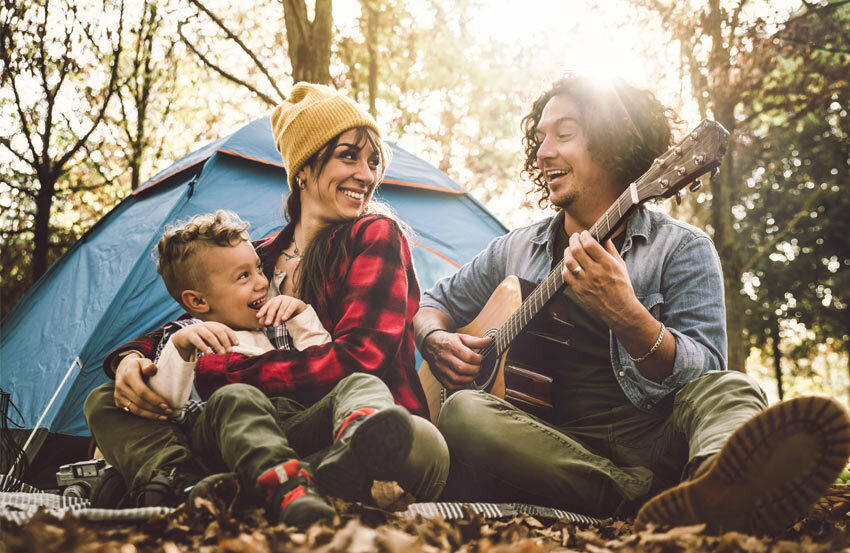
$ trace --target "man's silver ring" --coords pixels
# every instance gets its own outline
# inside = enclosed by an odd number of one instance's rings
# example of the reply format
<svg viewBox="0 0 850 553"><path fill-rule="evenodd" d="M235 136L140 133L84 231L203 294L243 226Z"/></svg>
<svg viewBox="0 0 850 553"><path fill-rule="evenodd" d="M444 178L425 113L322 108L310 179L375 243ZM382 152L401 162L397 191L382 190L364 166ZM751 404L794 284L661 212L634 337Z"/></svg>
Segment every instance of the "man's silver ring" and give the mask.
<svg viewBox="0 0 850 553"><path fill-rule="evenodd" d="M575 268L569 270L575 275L579 274L583 269L580 265L579 265Z"/></svg>
<svg viewBox="0 0 850 553"><path fill-rule="evenodd" d="M130 405L132 405L132 401L128 401L128 402L123 408L124 411L129 412L130 412Z"/></svg>

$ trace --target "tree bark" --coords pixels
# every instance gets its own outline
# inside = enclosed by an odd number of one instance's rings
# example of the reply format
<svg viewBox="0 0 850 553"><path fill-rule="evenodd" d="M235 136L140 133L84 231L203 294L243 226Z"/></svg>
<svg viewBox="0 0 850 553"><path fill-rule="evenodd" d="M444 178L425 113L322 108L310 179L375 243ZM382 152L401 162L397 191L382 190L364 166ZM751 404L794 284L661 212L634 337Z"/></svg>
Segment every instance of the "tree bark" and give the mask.
<svg viewBox="0 0 850 553"><path fill-rule="evenodd" d="M723 266L726 311L727 317L728 368L744 372L747 353L744 332L745 306L740 291L743 262L737 242L732 209L739 195L739 177L735 168L736 142L734 133L736 125L734 110L739 97L730 77L732 66L730 52L723 35L724 15L717 0L709 0L709 10L704 20L704 30L713 39L708 62L710 81L708 85L710 104L715 120L724 126L730 133L729 145L719 173L711 185L711 220L714 233L713 238ZM701 83L693 82L695 87ZM692 63L698 62L693 58Z"/></svg>
<svg viewBox="0 0 850 553"><path fill-rule="evenodd" d="M367 17L367 34L366 39L369 61L368 78L369 100L369 111L373 117L377 117L376 103L377 91L378 55L376 45L378 38L378 12L375 7L373 0L365 0L362 5L365 8Z"/></svg>
<svg viewBox="0 0 850 553"><path fill-rule="evenodd" d="M734 222L732 210L738 196L738 179L735 166L735 139L732 135L720 171L711 184L712 201L711 206L711 219L714 232L713 238L723 266L728 342L728 368L744 372L747 353L744 332L745 305L740 292L743 261L740 254L741 250L737 242L737 234L734 229ZM734 104L726 103L721 100L714 103L715 119L731 133L734 133Z"/></svg>
<svg viewBox="0 0 850 553"><path fill-rule="evenodd" d="M773 360L777 385L778 398L780 401L784 399L783 380L781 365L782 354L779 345L779 323L778 319L774 317L771 321L772 344Z"/></svg>
<svg viewBox="0 0 850 553"><path fill-rule="evenodd" d="M332 35L332 0L316 0L314 19L309 21L305 0L282 0L283 4L289 54L294 82L303 81L327 85L331 81L329 72Z"/></svg>
<svg viewBox="0 0 850 553"><path fill-rule="evenodd" d="M33 285L46 271L48 267L48 257L50 246L50 215L57 177L52 175L50 171L44 171L39 176L39 189L36 200L36 211L34 217L33 231L34 235L32 261L31 281Z"/></svg>

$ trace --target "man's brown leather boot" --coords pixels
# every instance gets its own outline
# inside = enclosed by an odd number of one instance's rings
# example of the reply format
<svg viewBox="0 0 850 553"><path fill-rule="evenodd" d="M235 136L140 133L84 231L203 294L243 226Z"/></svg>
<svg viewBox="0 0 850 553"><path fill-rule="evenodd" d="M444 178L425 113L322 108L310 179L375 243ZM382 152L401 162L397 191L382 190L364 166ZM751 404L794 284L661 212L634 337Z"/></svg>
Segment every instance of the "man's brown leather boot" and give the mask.
<svg viewBox="0 0 850 553"><path fill-rule="evenodd" d="M803 397L781 402L750 419L732 434L715 458L710 457L696 470L693 478L655 496L639 510L635 526L640 529L651 523L670 526L706 523L709 530L718 531L734 530L758 534L777 532L788 528L822 495L844 468L850 456L850 419L845 408L833 399L825 397Z"/></svg>

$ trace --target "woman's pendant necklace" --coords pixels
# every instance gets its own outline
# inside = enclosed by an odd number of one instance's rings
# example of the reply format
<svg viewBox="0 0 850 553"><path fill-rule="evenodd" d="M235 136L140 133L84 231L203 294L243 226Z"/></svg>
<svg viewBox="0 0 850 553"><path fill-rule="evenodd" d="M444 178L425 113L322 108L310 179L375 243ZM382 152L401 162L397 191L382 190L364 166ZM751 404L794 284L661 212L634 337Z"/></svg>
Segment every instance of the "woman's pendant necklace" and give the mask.
<svg viewBox="0 0 850 553"><path fill-rule="evenodd" d="M280 252L288 261L291 260L296 259L300 260L301 256L297 243L293 238L294 250L291 254L285 251L285 250Z"/></svg>

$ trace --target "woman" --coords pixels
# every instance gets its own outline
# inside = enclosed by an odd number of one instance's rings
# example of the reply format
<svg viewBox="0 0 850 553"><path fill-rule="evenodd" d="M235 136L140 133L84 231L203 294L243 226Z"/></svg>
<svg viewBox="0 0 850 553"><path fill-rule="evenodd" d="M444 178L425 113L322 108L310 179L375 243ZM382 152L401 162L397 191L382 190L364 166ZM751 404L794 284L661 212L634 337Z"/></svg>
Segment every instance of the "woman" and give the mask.
<svg viewBox="0 0 850 553"><path fill-rule="evenodd" d="M235 383L252 384L272 400L262 408L272 411L286 443L302 460L318 462L318 483L324 492L351 500L362 500L373 480L394 480L419 500L433 500L440 494L448 471L448 453L442 437L426 419L425 398L415 371L412 319L419 305L419 289L407 240L396 221L381 213L371 198L386 169L386 154L375 120L357 104L328 87L299 82L272 115L272 130L288 174L290 193L286 206L289 222L280 233L255 244L272 292L287 294L312 304L334 341L300 351L273 350L257 357L244 357L216 347L216 354L199 357L195 382L202 398L212 398L201 416L218 419L208 424L228 425L240 416L237 409L226 407L249 393L246 386L227 386ZM229 453L222 447L222 459L199 460L188 445L200 426L196 423L189 438L164 421L169 413L164 400L149 389L145 380L157 370L151 361L163 339L161 330L120 346L103 362L108 375L115 369L115 381L93 391L86 403L87 421L104 455L134 487L158 479L179 488L195 474L221 468L238 469L237 459L254 455L255 448ZM355 449L358 426L366 427L372 412L391 409L393 401L413 413L410 452L397 467L376 469L377 458L361 459L377 439L365 440ZM343 404L353 407L351 397L360 398L365 415L353 419L355 408L347 416ZM255 427L243 424L235 434L244 435ZM390 457L393 439L380 443ZM240 472L244 485L254 482Z"/></svg>

